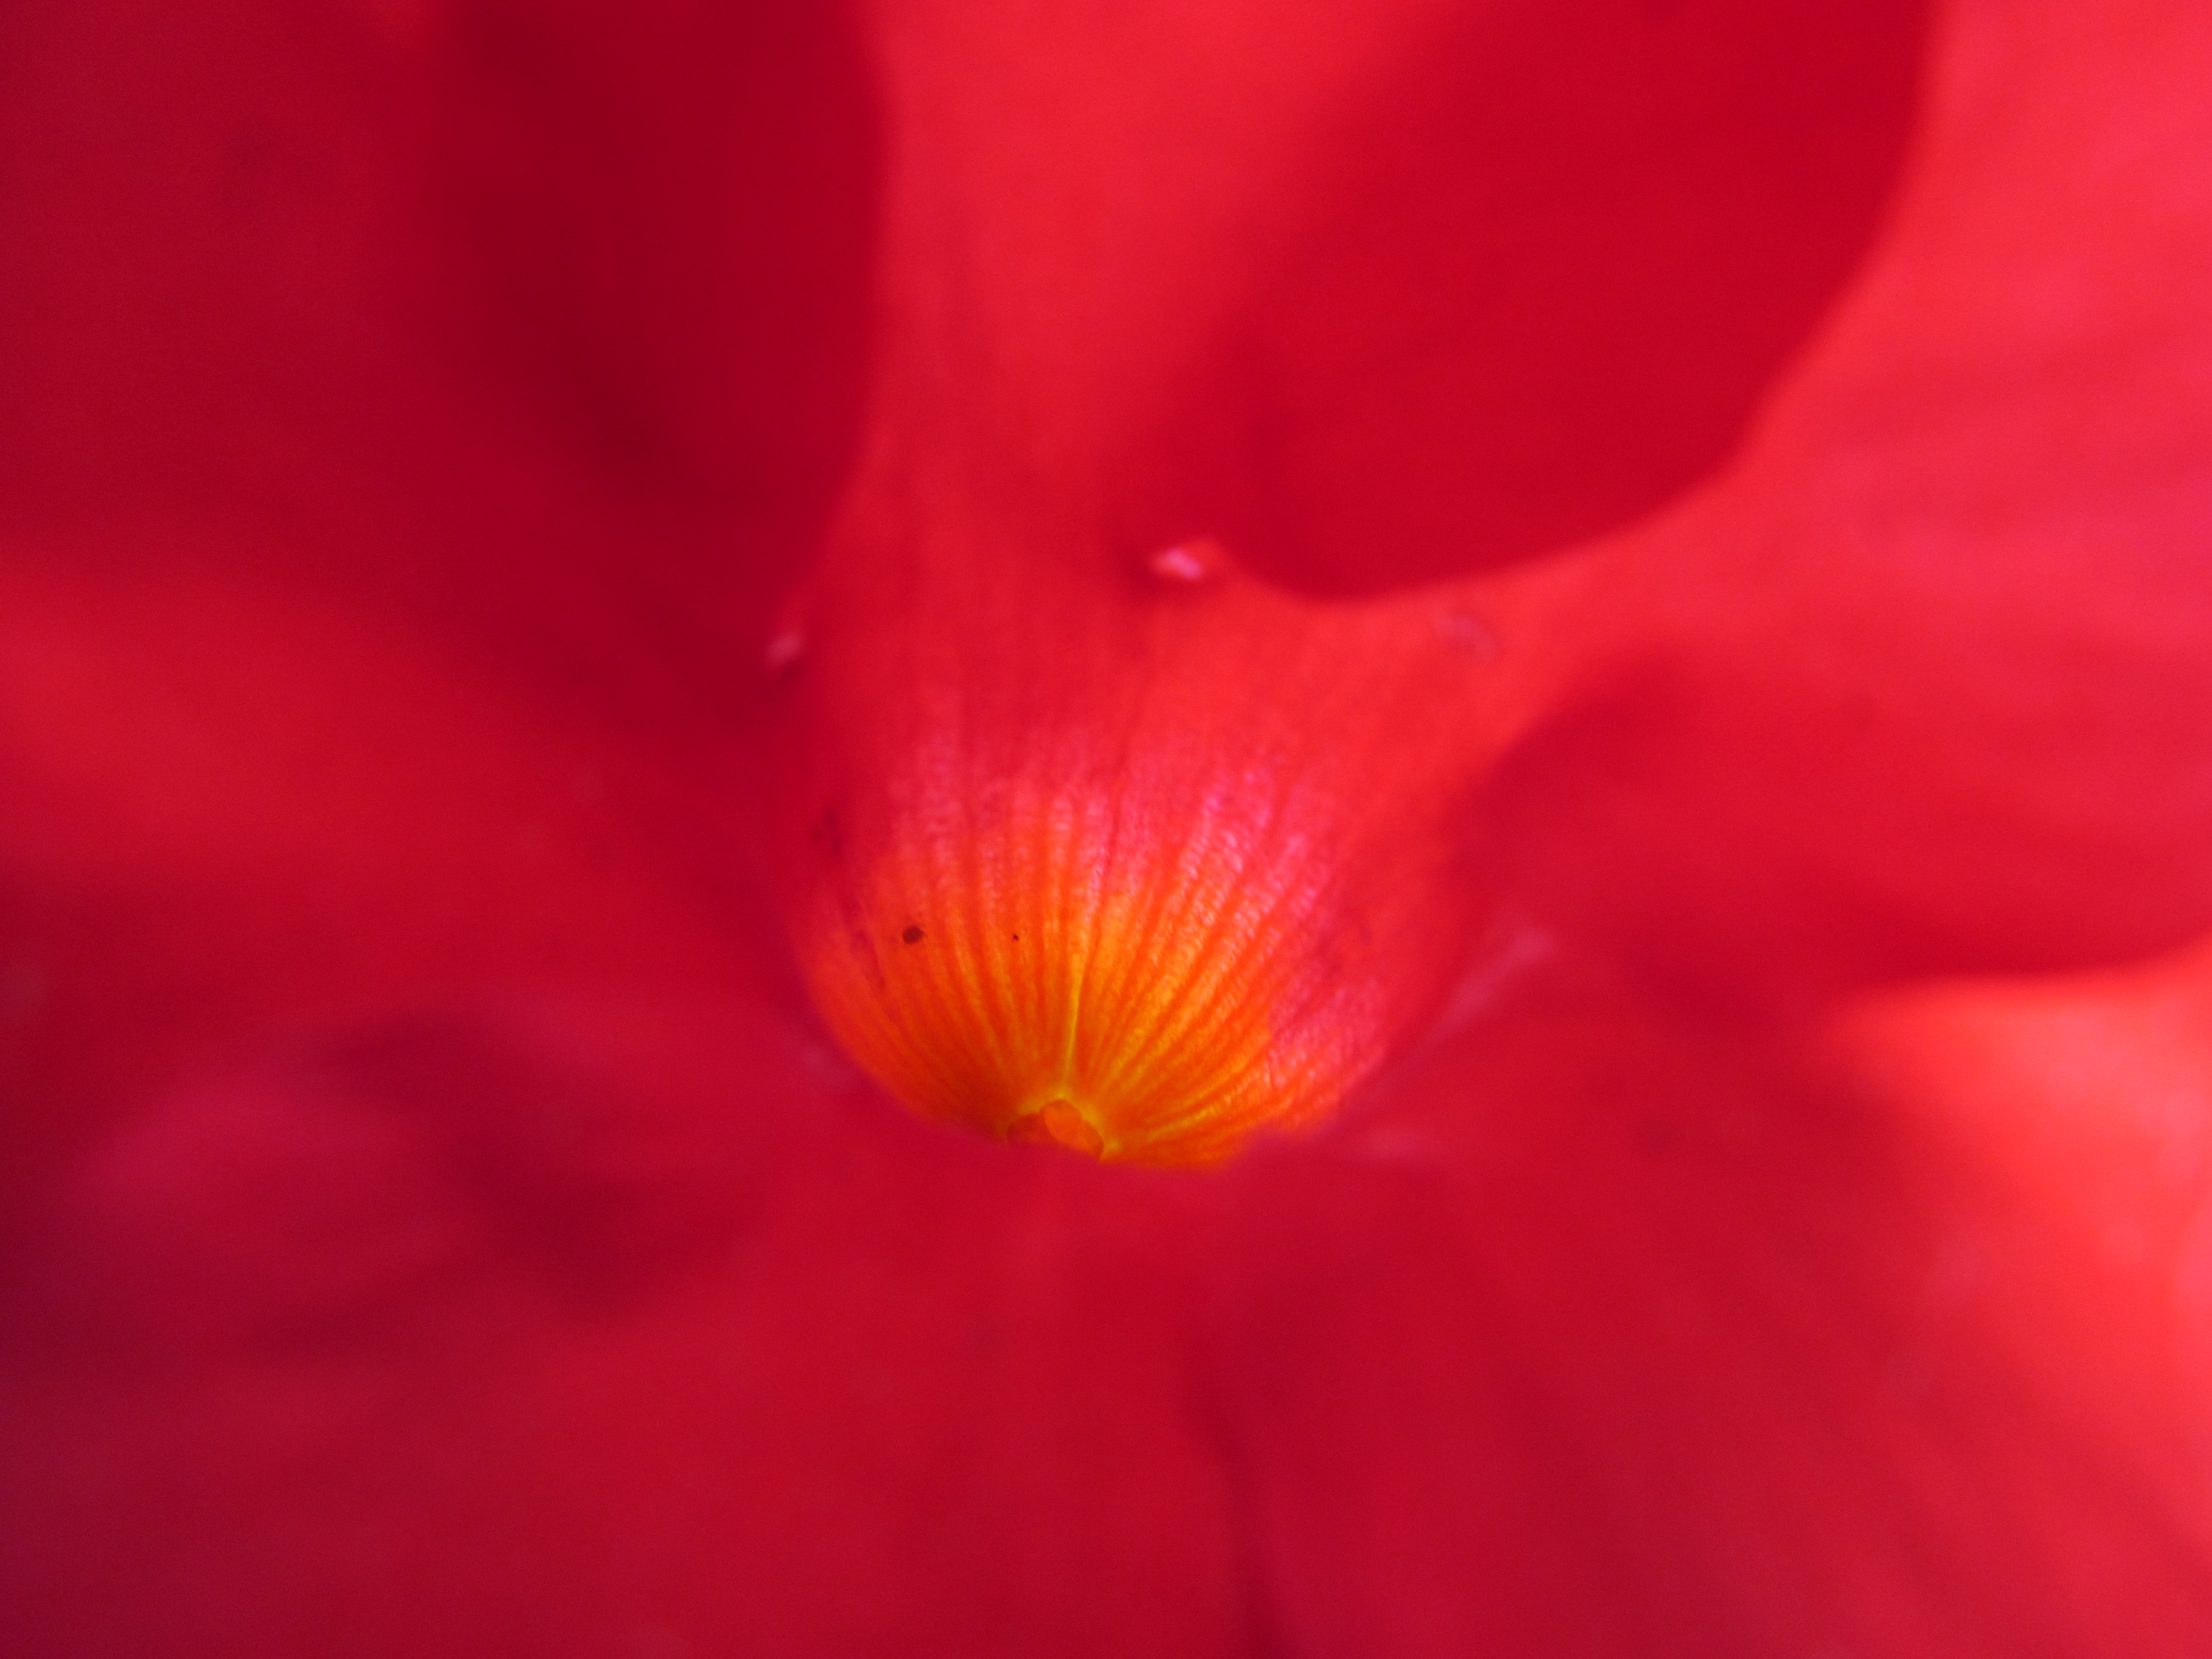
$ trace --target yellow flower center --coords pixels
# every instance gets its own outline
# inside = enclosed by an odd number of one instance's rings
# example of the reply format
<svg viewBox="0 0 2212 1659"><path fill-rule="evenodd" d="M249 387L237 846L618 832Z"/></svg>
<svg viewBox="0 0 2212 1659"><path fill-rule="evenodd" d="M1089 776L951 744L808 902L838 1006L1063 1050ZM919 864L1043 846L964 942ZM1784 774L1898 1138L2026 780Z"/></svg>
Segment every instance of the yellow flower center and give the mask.
<svg viewBox="0 0 2212 1659"><path fill-rule="evenodd" d="M1132 580L1056 570L1034 587L966 573L967 543L939 549L933 577L838 587L796 671L778 654L789 738L783 894L797 957L827 1024L867 1072L926 1118L1114 1161L1206 1164L1231 1155L1261 1130L1295 1128L1320 1120L1439 1007L1489 902L1463 862L1465 790L1519 727L1527 692L1455 596L1339 606L1293 599L1241 579L1216 544L1172 546Z"/></svg>
<svg viewBox="0 0 2212 1659"><path fill-rule="evenodd" d="M817 932L803 957L823 1014L860 1063L925 1116L974 1127L1014 1142L1056 1146L1109 1160L1203 1164L1226 1155L1260 1126L1292 1124L1328 1109L1343 1091L1360 1044L1313 945L1312 925L1328 898L1325 860L1287 819L1219 802L1165 829L1127 802L1013 800L993 829L916 827L886 852L848 901L842 929Z"/></svg>

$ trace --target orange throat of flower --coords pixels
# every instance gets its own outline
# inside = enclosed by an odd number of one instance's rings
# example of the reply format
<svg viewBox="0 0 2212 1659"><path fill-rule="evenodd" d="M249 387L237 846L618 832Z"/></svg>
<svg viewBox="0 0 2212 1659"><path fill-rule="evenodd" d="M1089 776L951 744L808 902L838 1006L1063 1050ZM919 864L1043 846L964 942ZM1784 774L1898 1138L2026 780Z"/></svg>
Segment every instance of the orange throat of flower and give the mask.
<svg viewBox="0 0 2212 1659"><path fill-rule="evenodd" d="M1294 1127L1334 1106L1376 1045L1341 973L1341 954L1316 951L1316 932L1332 899L1305 837L1221 811L1184 815L1170 837L1107 802L1015 801L991 828L902 836L799 936L802 960L825 1018L861 1065L920 1114L1019 1143L1055 1146L1106 1160L1160 1164L1208 1164L1228 1155L1261 1128Z"/></svg>

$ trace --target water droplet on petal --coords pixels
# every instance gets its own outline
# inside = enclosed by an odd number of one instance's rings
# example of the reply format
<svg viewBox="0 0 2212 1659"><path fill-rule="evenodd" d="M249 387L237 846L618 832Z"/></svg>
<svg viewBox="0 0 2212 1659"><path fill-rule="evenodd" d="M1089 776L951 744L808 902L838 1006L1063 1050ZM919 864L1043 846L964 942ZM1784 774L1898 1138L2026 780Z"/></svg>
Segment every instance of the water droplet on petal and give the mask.
<svg viewBox="0 0 2212 1659"><path fill-rule="evenodd" d="M1016 1116L1008 1125L1005 1137L1016 1145L1053 1146L1094 1158L1102 1157L1108 1149L1108 1142L1091 1117L1068 1098L1054 1098L1036 1109Z"/></svg>
<svg viewBox="0 0 2212 1659"><path fill-rule="evenodd" d="M1218 543L1206 537L1178 542L1154 554L1148 564L1153 574L1164 580L1188 584L1199 583L1219 574L1226 564L1226 556Z"/></svg>
<svg viewBox="0 0 2212 1659"><path fill-rule="evenodd" d="M1486 621L1472 611L1455 608L1442 614L1437 622L1439 633L1447 644L1477 661L1487 661L1497 656L1500 647L1496 633Z"/></svg>
<svg viewBox="0 0 2212 1659"><path fill-rule="evenodd" d="M769 674L780 674L795 666L804 655L806 648L806 639L804 630L794 623L781 626L769 637L763 650L763 667Z"/></svg>

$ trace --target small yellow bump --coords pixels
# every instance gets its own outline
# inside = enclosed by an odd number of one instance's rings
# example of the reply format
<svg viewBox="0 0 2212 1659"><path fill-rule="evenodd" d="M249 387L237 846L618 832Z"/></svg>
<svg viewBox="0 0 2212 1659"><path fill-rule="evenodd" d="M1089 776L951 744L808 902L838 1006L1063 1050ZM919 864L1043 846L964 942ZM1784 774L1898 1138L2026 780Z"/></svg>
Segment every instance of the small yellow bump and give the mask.
<svg viewBox="0 0 2212 1659"><path fill-rule="evenodd" d="M1032 1110L1017 1115L1006 1127L1006 1139L1018 1145L1051 1145L1095 1158L1103 1158L1109 1152L1108 1139L1091 1117L1069 1099L1055 1098Z"/></svg>

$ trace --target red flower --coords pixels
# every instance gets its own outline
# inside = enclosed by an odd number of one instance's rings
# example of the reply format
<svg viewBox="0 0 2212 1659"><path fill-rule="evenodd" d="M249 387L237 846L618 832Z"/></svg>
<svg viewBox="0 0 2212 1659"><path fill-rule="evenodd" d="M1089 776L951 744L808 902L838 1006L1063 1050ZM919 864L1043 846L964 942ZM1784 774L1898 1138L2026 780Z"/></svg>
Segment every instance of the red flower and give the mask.
<svg viewBox="0 0 2212 1659"><path fill-rule="evenodd" d="M2212 26L2179 0L1804 8L877 4L856 24L792 7L127 5L11 14L0 104L0 1091L8 1125L0 1339L0 1648L10 1653L2192 1654L2212 1644L2212 967L2187 948L2212 919ZM1210 1088L1267 1076L1245 1151L1202 1171L1101 1166L921 1122L835 1047L939 1114L1045 1062L1012 1040L1079 1007ZM1164 1120L1008 1094L977 1116L1131 1155L1229 1152ZM986 935L1030 914L1064 928L1036 958Z"/></svg>

